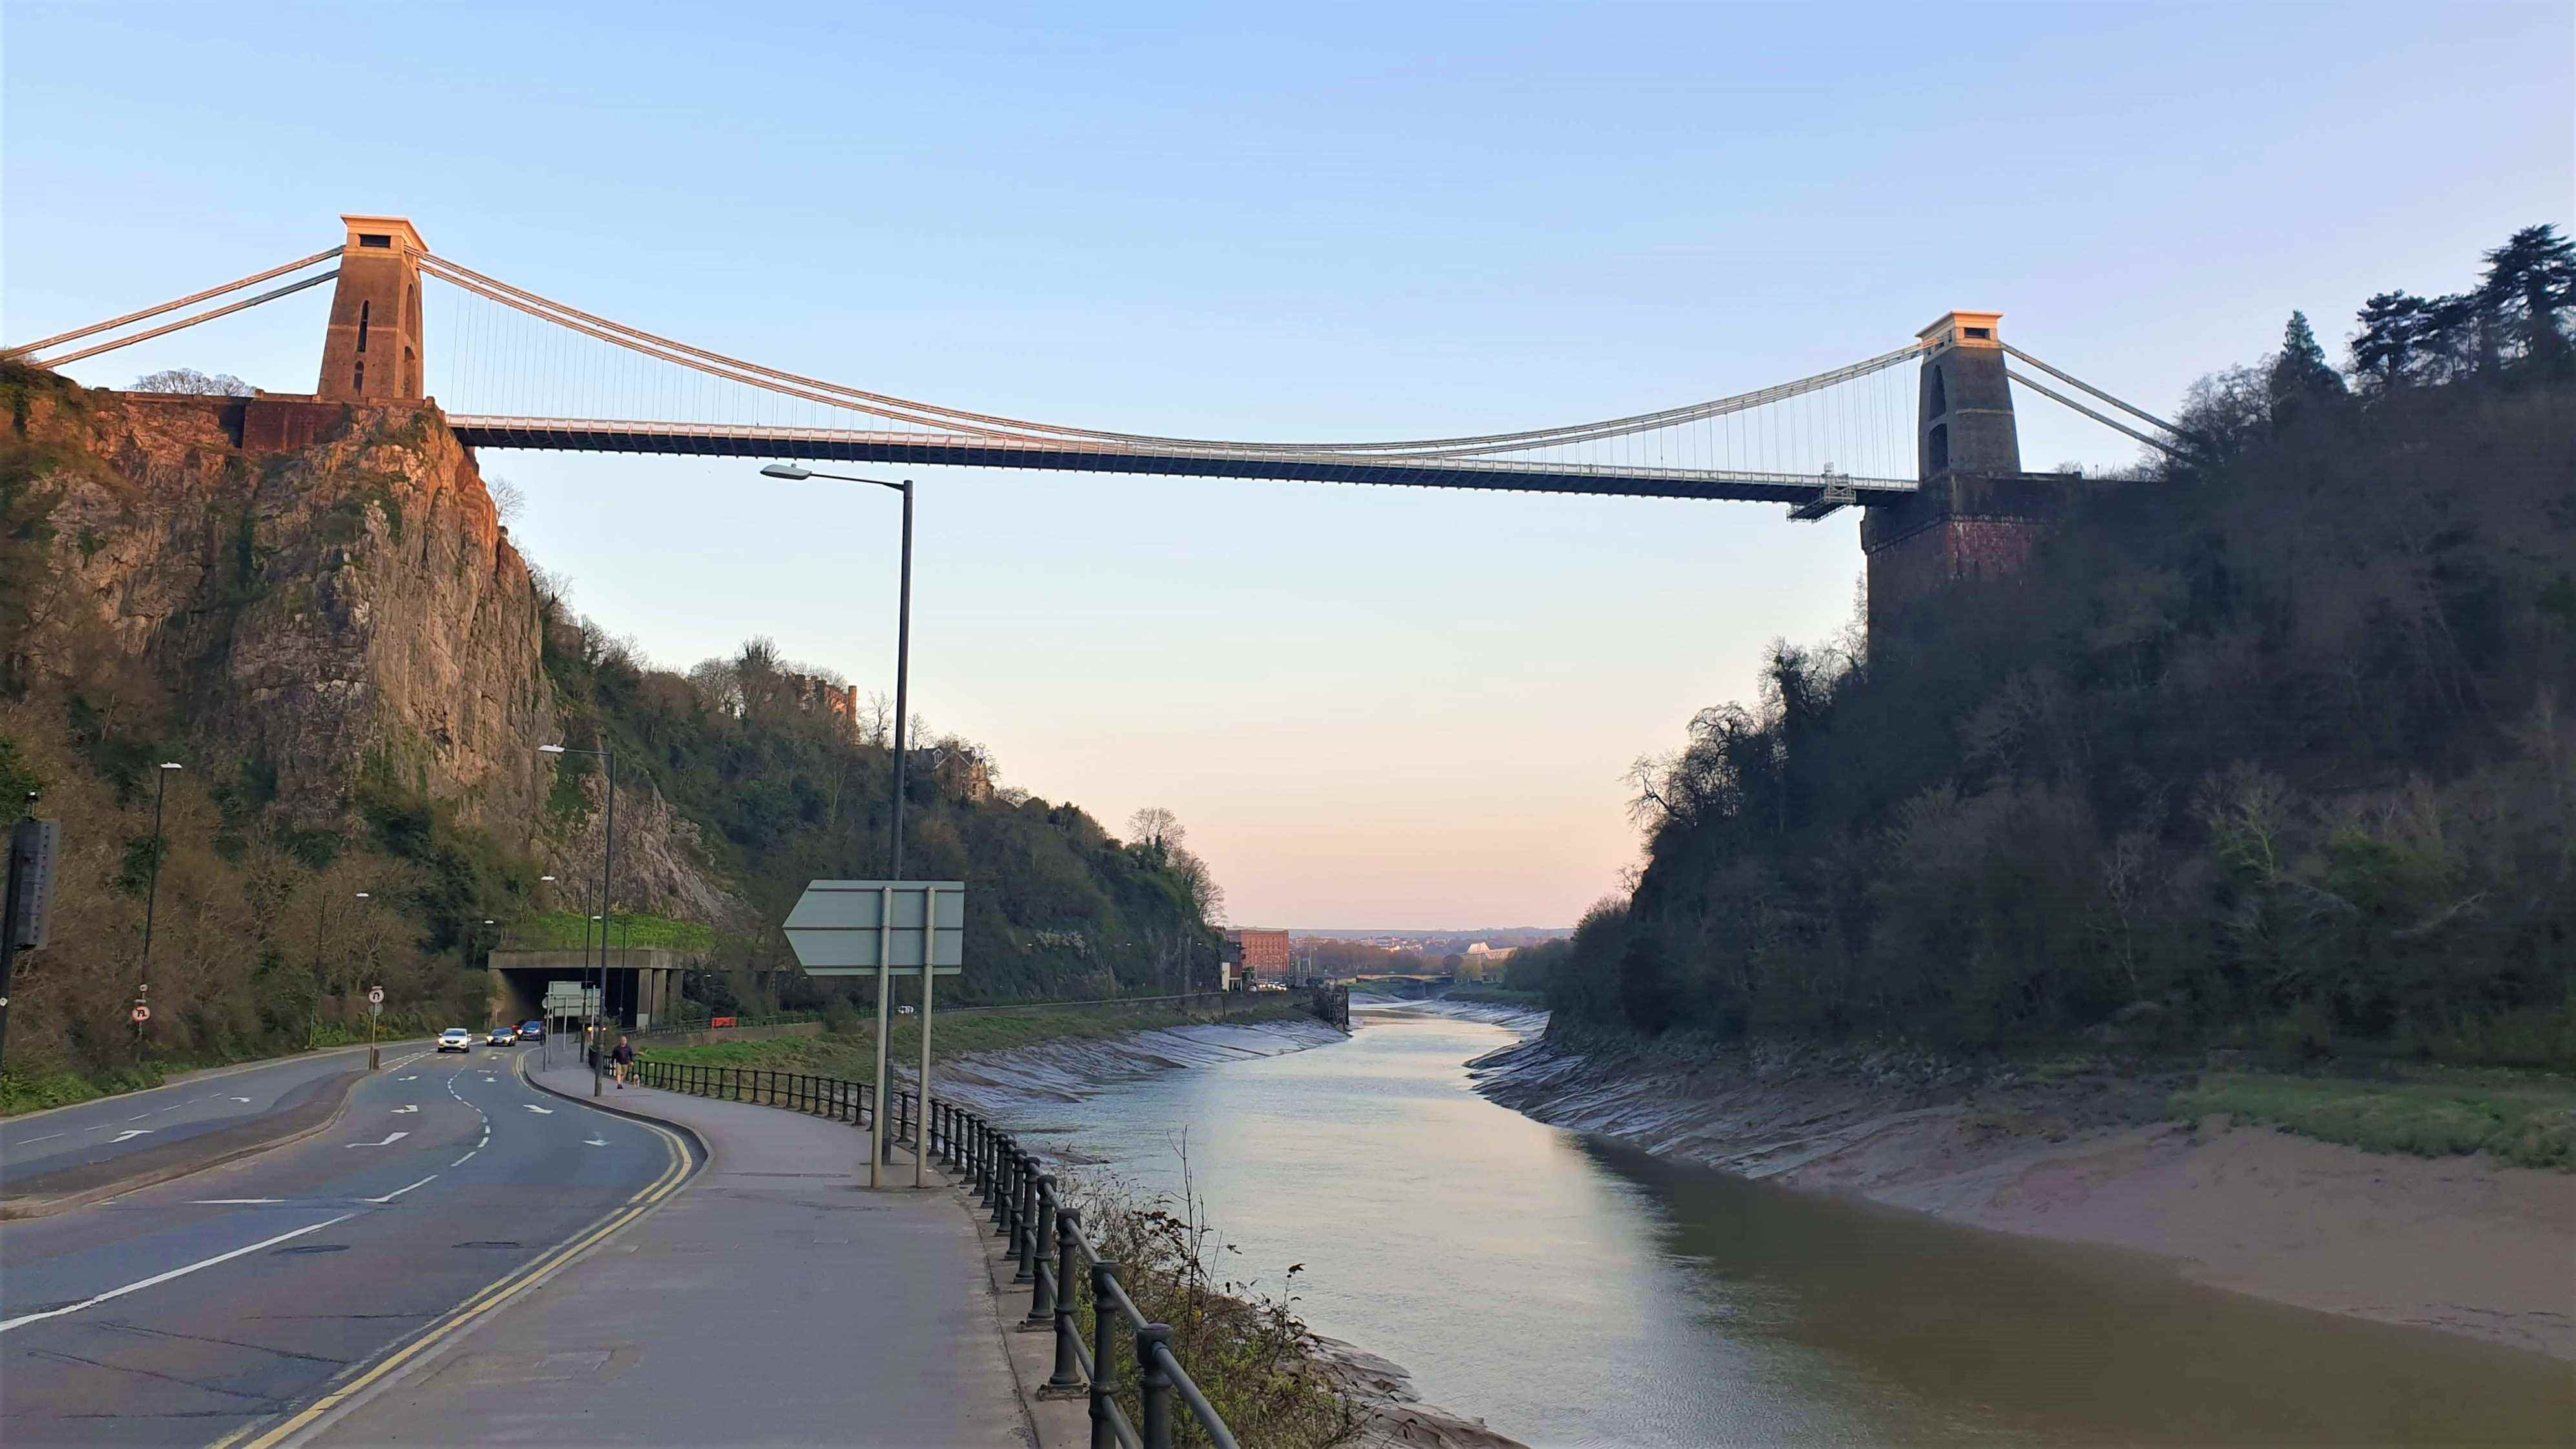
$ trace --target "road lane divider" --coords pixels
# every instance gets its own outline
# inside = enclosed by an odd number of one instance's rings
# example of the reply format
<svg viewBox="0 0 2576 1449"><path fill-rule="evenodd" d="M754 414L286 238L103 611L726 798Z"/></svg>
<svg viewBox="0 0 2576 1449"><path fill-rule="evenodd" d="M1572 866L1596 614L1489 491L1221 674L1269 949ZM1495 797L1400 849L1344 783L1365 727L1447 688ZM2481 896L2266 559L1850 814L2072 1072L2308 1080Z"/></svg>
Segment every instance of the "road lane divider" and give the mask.
<svg viewBox="0 0 2576 1449"><path fill-rule="evenodd" d="M302 1236L357 1216L353 1211L131 1283L78 1302L0 1321L0 1334L24 1325L72 1314Z"/></svg>
<svg viewBox="0 0 2576 1449"><path fill-rule="evenodd" d="M354 1372L349 1382L279 1422L253 1421L214 1443L208 1449L273 1449L304 1437L398 1379L403 1371L458 1338L487 1315L532 1287L539 1286L575 1259L651 1211L687 1182L697 1159L679 1134L650 1122L642 1122L663 1139L670 1158L662 1174L596 1223L524 1270L495 1281L376 1362Z"/></svg>

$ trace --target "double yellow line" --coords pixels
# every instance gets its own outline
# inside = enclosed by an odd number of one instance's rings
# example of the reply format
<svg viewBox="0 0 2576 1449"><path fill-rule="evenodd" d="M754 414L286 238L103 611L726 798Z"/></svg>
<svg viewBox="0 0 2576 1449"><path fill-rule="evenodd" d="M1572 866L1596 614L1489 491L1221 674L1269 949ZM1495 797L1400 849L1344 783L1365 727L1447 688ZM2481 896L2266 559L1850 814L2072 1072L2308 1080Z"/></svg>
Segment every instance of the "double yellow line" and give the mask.
<svg viewBox="0 0 2576 1449"><path fill-rule="evenodd" d="M251 1438L259 1423L248 1424L212 1444L208 1449L273 1449L348 1403L423 1354L451 1340L483 1316L543 1280L574 1257L622 1229L676 1190L690 1176L690 1151L677 1135L653 1122L633 1119L663 1138L672 1158L665 1172L598 1223L526 1269L488 1285L414 1338L341 1388L335 1389L299 1412ZM518 1075L525 1081L525 1056L517 1064Z"/></svg>

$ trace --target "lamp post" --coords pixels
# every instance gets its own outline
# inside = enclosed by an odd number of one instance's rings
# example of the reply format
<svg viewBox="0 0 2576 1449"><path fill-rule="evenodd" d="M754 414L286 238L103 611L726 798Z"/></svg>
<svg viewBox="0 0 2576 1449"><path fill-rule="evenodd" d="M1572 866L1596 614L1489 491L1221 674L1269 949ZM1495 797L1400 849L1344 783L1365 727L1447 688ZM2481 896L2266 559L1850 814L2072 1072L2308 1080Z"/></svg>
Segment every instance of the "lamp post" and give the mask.
<svg viewBox="0 0 2576 1449"><path fill-rule="evenodd" d="M378 1070L378 1058L374 1028L375 1014L371 1011L370 1015L371 1027L370 1071ZM364 891L354 892L354 899L359 902L371 900L371 893ZM368 964L373 964L372 959Z"/></svg>
<svg viewBox="0 0 2576 1449"><path fill-rule="evenodd" d="M550 1064L554 1049L554 1042L557 1035L555 1018L541 1001L541 1012L544 1016L547 1032L544 1042L546 1057ZM556 877L551 874L544 874L539 877L541 884L551 884L556 882Z"/></svg>
<svg viewBox="0 0 2576 1449"><path fill-rule="evenodd" d="M572 749L560 744L547 744L539 747L541 753L560 755L581 753L606 760L607 786L601 900L604 912L610 899L615 843L616 756L613 750ZM599 1041L599 1010L594 1006L590 1012L594 1097L602 1096L602 1076L596 1051ZM599 966L600 994L603 1006L608 972L606 927L603 918Z"/></svg>
<svg viewBox="0 0 2576 1449"><path fill-rule="evenodd" d="M907 775L908 669L914 491L911 480L894 481L818 472L794 464L773 463L760 469L764 476L793 481L820 478L884 487L900 493L902 501L895 717L893 732L893 793L889 879L904 880L904 818ZM881 1114L888 1099L889 1079L890 984L886 963L880 960L878 978L876 1101ZM922 983L923 1002L926 1010L930 990L929 963L925 961ZM882 1160L892 1161L892 1135L880 1134L884 1139ZM925 1044L925 1090L927 1056Z"/></svg>
<svg viewBox="0 0 2576 1449"><path fill-rule="evenodd" d="M148 996L154 924L157 905L157 883L163 851L163 814L166 784L170 774L184 768L177 762L162 762L156 770L156 783L153 844L147 892L147 909L137 996L132 1014L136 1055L140 1058L145 1024L149 1017Z"/></svg>
<svg viewBox="0 0 2576 1449"><path fill-rule="evenodd" d="M905 735L908 717L908 648L912 565L913 485L909 478L900 482L818 472L794 464L774 463L760 469L763 476L798 481L815 478L871 484L899 492L903 501L902 511L895 712L893 732L894 782L889 878L904 880L904 821L907 756Z"/></svg>

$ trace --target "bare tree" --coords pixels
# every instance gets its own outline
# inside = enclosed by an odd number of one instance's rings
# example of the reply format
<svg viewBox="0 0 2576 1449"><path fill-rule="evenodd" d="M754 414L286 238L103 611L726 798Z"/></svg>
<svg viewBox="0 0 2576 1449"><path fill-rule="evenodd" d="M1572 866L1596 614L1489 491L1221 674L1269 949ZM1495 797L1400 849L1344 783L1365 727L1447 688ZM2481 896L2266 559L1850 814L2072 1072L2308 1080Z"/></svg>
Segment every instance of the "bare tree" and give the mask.
<svg viewBox="0 0 2576 1449"><path fill-rule="evenodd" d="M1159 805L1138 808L1129 818L1128 825L1134 843L1160 854L1177 848L1187 836L1173 812Z"/></svg>
<svg viewBox="0 0 2576 1449"><path fill-rule="evenodd" d="M209 375L186 367L163 370L138 378L129 390L139 392L217 396L251 396L254 388L239 377L228 374Z"/></svg>
<svg viewBox="0 0 2576 1449"><path fill-rule="evenodd" d="M526 501L524 491L511 480L495 476L486 480L487 489L494 503L497 517L505 525L516 522L523 514Z"/></svg>

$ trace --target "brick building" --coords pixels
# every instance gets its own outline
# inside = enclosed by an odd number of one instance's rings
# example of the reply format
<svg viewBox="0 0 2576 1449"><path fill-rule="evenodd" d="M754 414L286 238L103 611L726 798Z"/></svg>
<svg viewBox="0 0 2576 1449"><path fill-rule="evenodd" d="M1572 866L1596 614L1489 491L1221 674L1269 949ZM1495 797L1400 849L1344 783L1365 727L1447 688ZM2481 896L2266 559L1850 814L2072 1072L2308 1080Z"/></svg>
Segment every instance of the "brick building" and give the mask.
<svg viewBox="0 0 2576 1449"><path fill-rule="evenodd" d="M1245 928L1227 931L1227 942L1247 983L1254 986L1293 985L1293 964L1289 931Z"/></svg>

